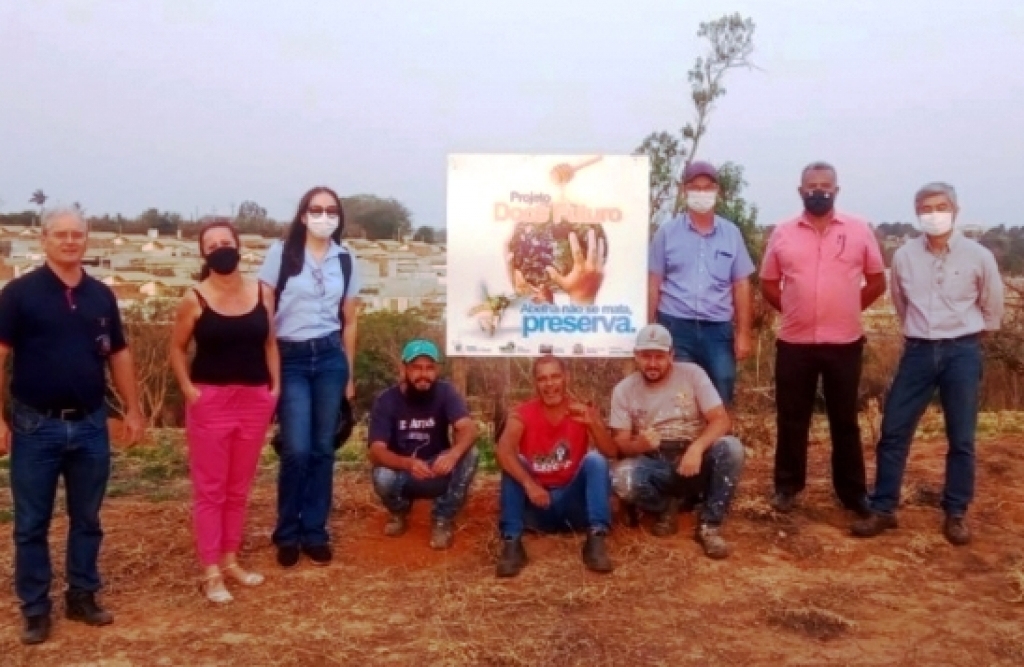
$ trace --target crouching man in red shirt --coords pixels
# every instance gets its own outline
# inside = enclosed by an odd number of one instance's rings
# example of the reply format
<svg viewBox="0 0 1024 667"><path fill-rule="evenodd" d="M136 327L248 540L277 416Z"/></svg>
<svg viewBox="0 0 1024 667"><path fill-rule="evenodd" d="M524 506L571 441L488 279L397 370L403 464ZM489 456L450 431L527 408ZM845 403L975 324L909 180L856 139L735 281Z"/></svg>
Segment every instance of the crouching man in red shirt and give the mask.
<svg viewBox="0 0 1024 667"><path fill-rule="evenodd" d="M512 577L520 572L528 560L520 537L527 527L538 532L587 531L582 553L584 564L592 571L606 573L613 569L603 541L611 525L609 459L615 457L617 449L596 408L574 401L568 391L568 374L565 362L553 356L544 356L535 361L532 369L537 397L517 407L510 416L497 445L497 458L502 469L499 528L503 545L497 568L497 577ZM598 451L589 450L592 443Z"/></svg>

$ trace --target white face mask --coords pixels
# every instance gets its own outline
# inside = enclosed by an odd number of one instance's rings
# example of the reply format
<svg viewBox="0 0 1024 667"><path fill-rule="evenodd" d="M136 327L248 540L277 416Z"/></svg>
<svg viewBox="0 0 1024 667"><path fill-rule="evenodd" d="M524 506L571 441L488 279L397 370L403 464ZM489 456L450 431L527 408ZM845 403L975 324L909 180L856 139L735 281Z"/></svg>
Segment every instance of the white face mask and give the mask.
<svg viewBox="0 0 1024 667"><path fill-rule="evenodd" d="M307 228L314 236L320 239L326 239L330 237L338 227L339 223L339 216L324 213L320 215L307 214Z"/></svg>
<svg viewBox="0 0 1024 667"><path fill-rule="evenodd" d="M920 229L927 235L932 236L942 236L949 232L953 226L953 213L950 211L936 211L931 213L922 214L918 216Z"/></svg>
<svg viewBox="0 0 1024 667"><path fill-rule="evenodd" d="M717 192L697 191L686 191L686 197L687 205L689 209L697 213L707 213L714 209L717 202Z"/></svg>

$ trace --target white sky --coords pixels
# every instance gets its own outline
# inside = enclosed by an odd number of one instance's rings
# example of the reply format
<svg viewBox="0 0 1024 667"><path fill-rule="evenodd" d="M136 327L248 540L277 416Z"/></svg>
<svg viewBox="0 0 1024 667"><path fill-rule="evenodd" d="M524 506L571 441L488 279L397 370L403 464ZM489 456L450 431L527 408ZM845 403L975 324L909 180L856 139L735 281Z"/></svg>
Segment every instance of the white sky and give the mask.
<svg viewBox="0 0 1024 667"><path fill-rule="evenodd" d="M652 130L677 129L690 115L686 74L702 44L695 35L699 23L736 10L755 19L757 71L732 73L700 156L718 163L728 159L746 166L749 198L761 207L761 223L774 222L800 209L795 190L801 166L815 159L831 160L840 170L840 207L877 221L910 220L913 191L926 180L947 179L959 189L965 222L1018 224L1024 202L1024 3L1020 0L833 0L828 3L775 0L686 3L675 0L380 0L376 2L233 0L8 0L0 4L0 198L3 211L24 210L32 191L41 187L56 201L80 201L89 212L134 215L151 206L183 213L228 213L231 205L251 198L286 219L305 188L324 182L345 194L368 193L400 199L413 211L415 224L444 224L446 154L451 152L630 153Z"/></svg>

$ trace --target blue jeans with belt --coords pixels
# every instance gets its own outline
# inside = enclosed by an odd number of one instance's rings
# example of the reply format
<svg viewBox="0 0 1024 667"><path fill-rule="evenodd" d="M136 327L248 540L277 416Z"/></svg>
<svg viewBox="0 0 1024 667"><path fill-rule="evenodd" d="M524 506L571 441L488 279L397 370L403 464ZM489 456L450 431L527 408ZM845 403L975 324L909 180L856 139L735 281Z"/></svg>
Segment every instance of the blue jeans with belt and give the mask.
<svg viewBox="0 0 1024 667"><path fill-rule="evenodd" d="M97 592L101 586L97 560L103 536L100 520L100 510L105 494L110 472L110 448L105 409L100 409L73 421L52 418L12 400L11 486L14 504L15 586L24 616L50 614L52 604L49 596L52 576L48 537L59 477L64 477L69 524L66 557L66 578L69 591Z"/></svg>
<svg viewBox="0 0 1024 667"><path fill-rule="evenodd" d="M672 336L675 360L696 363L707 373L726 407L731 407L733 402L737 371L734 347L734 326L731 321L717 322L680 318L658 312L656 321L666 327Z"/></svg>
<svg viewBox="0 0 1024 667"><path fill-rule="evenodd" d="M333 497L334 437L338 424L339 409L349 377L349 368L338 331L323 337L301 342L279 341L281 364L281 394L278 406L278 416L282 436L278 482L278 520L272 539L277 546L321 546L329 543L328 521Z"/></svg>
<svg viewBox="0 0 1024 667"><path fill-rule="evenodd" d="M963 516L973 498L975 477L975 436L979 403L979 388L983 366L981 346L977 334L956 339L944 340L907 339L894 380L887 397L877 451L876 486L869 500L871 511L883 514L893 514L899 505L900 491L910 446L920 419L937 389L944 416L948 446L942 507L948 515Z"/></svg>

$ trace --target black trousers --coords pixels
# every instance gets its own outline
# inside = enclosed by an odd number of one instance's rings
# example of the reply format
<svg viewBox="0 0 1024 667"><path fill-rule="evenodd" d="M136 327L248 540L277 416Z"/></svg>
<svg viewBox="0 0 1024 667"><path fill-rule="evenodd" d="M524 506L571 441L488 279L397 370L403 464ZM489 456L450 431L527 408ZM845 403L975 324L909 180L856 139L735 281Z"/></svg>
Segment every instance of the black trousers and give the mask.
<svg viewBox="0 0 1024 667"><path fill-rule="evenodd" d="M862 366L864 338L850 344L795 344L777 340L775 380L777 412L777 443L775 455L774 482L776 492L795 495L805 488L809 430L815 402L819 377L821 377L832 444L831 462L833 486L838 497L844 506L853 509L862 507L866 496L865 468L858 421L857 401Z"/></svg>

